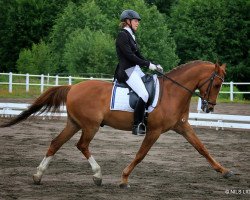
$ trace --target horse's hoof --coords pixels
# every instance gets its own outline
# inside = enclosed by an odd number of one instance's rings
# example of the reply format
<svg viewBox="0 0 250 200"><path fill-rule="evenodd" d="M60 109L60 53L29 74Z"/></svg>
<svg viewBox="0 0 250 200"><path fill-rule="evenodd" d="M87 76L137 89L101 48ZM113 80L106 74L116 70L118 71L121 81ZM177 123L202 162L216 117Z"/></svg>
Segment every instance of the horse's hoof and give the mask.
<svg viewBox="0 0 250 200"><path fill-rule="evenodd" d="M123 183L119 184L119 187L122 189L129 189L130 187L130 185L126 183Z"/></svg>
<svg viewBox="0 0 250 200"><path fill-rule="evenodd" d="M40 176L39 176L36 174L34 174L33 177L34 184L39 185L41 183L41 179Z"/></svg>
<svg viewBox="0 0 250 200"><path fill-rule="evenodd" d="M227 179L228 178L229 178L235 174L231 171L227 171L224 175L223 173L223 177Z"/></svg>
<svg viewBox="0 0 250 200"><path fill-rule="evenodd" d="M96 178L98 177L93 176L93 180L95 184L95 185L100 186L102 185L102 179L100 178Z"/></svg>

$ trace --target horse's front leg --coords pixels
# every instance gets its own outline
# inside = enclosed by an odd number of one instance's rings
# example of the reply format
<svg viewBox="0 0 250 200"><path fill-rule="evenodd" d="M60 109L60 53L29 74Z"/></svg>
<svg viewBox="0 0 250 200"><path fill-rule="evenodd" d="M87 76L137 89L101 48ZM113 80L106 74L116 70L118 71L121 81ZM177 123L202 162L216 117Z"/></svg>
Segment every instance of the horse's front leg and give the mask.
<svg viewBox="0 0 250 200"><path fill-rule="evenodd" d="M188 122L180 122L180 124L178 124L174 130L178 133L184 136L187 140L200 154L204 156L213 168L215 170L218 172L222 173L222 175L226 178L228 178L233 175L233 172L223 167L210 155L208 151L200 140L195 133L195 132L191 126Z"/></svg>
<svg viewBox="0 0 250 200"><path fill-rule="evenodd" d="M122 188L128 188L130 187L128 183L128 178L131 173L136 166L137 165L142 161L147 154L150 149L155 142L156 142L159 137L161 133L160 131L153 131L155 132L149 131L151 132L147 132L145 137L139 150L136 155L136 156L132 162L123 170L122 174L122 178L121 182L119 186Z"/></svg>

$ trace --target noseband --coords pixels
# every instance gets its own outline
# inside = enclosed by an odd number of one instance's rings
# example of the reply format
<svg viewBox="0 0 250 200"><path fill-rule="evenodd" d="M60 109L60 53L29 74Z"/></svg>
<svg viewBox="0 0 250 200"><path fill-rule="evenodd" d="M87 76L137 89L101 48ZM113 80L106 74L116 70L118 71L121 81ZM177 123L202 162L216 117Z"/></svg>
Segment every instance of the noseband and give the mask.
<svg viewBox="0 0 250 200"><path fill-rule="evenodd" d="M202 104L207 105L206 108L209 104L212 105L216 105L216 103L213 103L209 101L210 94L214 79L216 78L214 77L217 77L222 80L223 83L224 81L224 79L215 72L213 72L211 76L203 83L201 84L202 85L197 88L200 89L208 82L209 82L209 83L203 98L201 98L202 100ZM207 96L207 99L204 98Z"/></svg>
<svg viewBox="0 0 250 200"><path fill-rule="evenodd" d="M212 73L210 77L199 86L198 89L201 89L208 81L209 83L204 96L203 98L200 94L187 88L181 84L167 76L161 72L157 71L155 71L165 78L168 79L177 85L181 87L189 92L193 95L194 94L199 97L201 98L202 102L202 107L204 107L207 111L208 109L208 104L213 105L213 106L217 104L209 101L210 94L214 79L217 77L223 81L221 82L224 82L224 78L219 75L215 72ZM204 97L208 96L207 98Z"/></svg>

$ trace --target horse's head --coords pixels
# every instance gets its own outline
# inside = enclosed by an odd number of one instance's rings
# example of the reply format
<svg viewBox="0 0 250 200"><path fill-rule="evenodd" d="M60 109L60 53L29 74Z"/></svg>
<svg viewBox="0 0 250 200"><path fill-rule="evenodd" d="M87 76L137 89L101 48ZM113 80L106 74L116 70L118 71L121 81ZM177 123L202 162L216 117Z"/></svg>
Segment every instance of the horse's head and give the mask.
<svg viewBox="0 0 250 200"><path fill-rule="evenodd" d="M214 70L210 76L206 80L202 80L201 83L198 88L200 91L201 96L203 97L202 101L202 105L201 107L204 112L208 113L213 111L216 104L216 100L218 95L225 76L226 64L220 65L216 63L215 66Z"/></svg>

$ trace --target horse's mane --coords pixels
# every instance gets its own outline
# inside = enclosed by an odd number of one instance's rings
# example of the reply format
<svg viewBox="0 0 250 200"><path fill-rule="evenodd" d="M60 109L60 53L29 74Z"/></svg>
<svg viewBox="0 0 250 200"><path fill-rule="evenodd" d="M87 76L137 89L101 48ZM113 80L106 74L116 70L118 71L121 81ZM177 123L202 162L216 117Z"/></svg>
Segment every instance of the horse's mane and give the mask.
<svg viewBox="0 0 250 200"><path fill-rule="evenodd" d="M174 68L166 74L169 75L171 75L169 74L173 75L177 73L179 74L182 70L186 70L196 65L205 64L213 64L212 62L199 60L193 60L195 61L191 61L184 64L182 64Z"/></svg>

